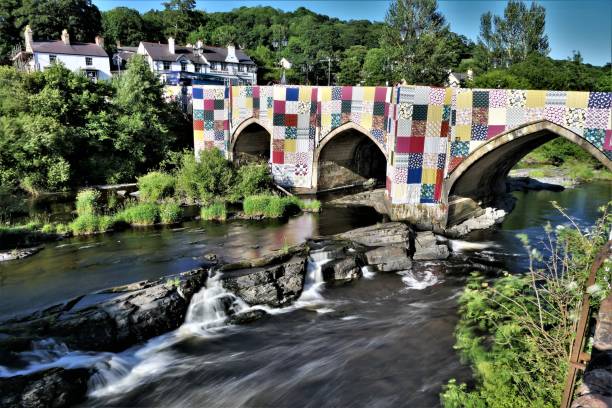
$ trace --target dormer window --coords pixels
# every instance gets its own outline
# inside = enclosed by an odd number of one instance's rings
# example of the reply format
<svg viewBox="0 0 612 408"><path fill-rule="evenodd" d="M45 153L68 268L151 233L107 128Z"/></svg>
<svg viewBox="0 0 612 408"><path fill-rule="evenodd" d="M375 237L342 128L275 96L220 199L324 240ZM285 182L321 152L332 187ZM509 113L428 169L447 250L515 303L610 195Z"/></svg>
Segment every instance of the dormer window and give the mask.
<svg viewBox="0 0 612 408"><path fill-rule="evenodd" d="M187 71L187 64L188 63L184 62L179 63L181 64L181 71Z"/></svg>
<svg viewBox="0 0 612 408"><path fill-rule="evenodd" d="M220 69L223 71L227 71L227 65L224 61L223 63L222 61Z"/></svg>
<svg viewBox="0 0 612 408"><path fill-rule="evenodd" d="M49 58L49 60L51 64L56 63L57 60L57 56L55 55L50 55Z"/></svg>
<svg viewBox="0 0 612 408"><path fill-rule="evenodd" d="M93 65L93 61L92 57L86 57L85 60L86 66L91 66Z"/></svg>

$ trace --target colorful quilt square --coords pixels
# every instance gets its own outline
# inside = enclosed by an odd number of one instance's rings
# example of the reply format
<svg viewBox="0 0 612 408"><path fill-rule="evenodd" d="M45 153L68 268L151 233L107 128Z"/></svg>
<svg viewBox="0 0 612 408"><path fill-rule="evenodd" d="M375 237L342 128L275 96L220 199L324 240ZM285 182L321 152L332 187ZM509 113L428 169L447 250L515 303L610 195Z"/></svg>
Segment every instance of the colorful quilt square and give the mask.
<svg viewBox="0 0 612 408"><path fill-rule="evenodd" d="M414 169L423 167L423 154L421 153L409 153L408 158L408 168Z"/></svg>
<svg viewBox="0 0 612 408"><path fill-rule="evenodd" d="M596 147L601 150L603 150L606 135L604 129L595 129L587 128L584 132L584 138Z"/></svg>
<svg viewBox="0 0 612 408"><path fill-rule="evenodd" d="M372 115L384 115L385 113L385 102L375 101L373 105Z"/></svg>
<svg viewBox="0 0 612 408"><path fill-rule="evenodd" d="M427 122L424 120L413 120L412 123L412 128L411 130L412 136L423 137L426 135Z"/></svg>
<svg viewBox="0 0 612 408"><path fill-rule="evenodd" d="M285 116L287 115L280 113L274 113L273 118L273 125L276 126L285 126Z"/></svg>
<svg viewBox="0 0 612 408"><path fill-rule="evenodd" d="M287 88L286 89L286 101L298 101L299 97L299 88L295 88L289 87Z"/></svg>
<svg viewBox="0 0 612 408"><path fill-rule="evenodd" d="M272 155L272 159L273 163L280 164L284 164L284 152L282 151L273 151Z"/></svg>
<svg viewBox="0 0 612 408"><path fill-rule="evenodd" d="M284 114L285 112L285 101L283 100L274 100L273 104L274 114Z"/></svg>
<svg viewBox="0 0 612 408"><path fill-rule="evenodd" d="M526 108L543 108L545 105L547 94L546 96L546 91L536 90L527 90L526 93Z"/></svg>
<svg viewBox="0 0 612 408"><path fill-rule="evenodd" d="M475 125L486 125L488 122L488 108L473 108L472 113L472 124Z"/></svg>
<svg viewBox="0 0 612 408"><path fill-rule="evenodd" d="M193 129L196 130L200 130L198 131L204 130L204 122L201 120L195 120L194 118L193 125Z"/></svg>
<svg viewBox="0 0 612 408"><path fill-rule="evenodd" d="M285 126L297 127L298 119L298 115L296 114L285 114L284 123Z"/></svg>
<svg viewBox="0 0 612 408"><path fill-rule="evenodd" d="M473 108L488 108L489 106L489 92L487 91L473 91L472 104Z"/></svg>
<svg viewBox="0 0 612 408"><path fill-rule="evenodd" d="M410 184L419 184L421 183L422 173L422 168L409 168L408 171L407 183Z"/></svg>
<svg viewBox="0 0 612 408"><path fill-rule="evenodd" d="M332 86L331 94L332 100L341 100L342 98L341 87L334 86L333 88Z"/></svg>
<svg viewBox="0 0 612 408"><path fill-rule="evenodd" d="M412 117L413 121L423 121L427 120L427 117L428 105L414 105L413 108L413 112Z"/></svg>
<svg viewBox="0 0 612 408"><path fill-rule="evenodd" d="M285 127L285 138L288 139L296 139L297 137L297 128L292 126L289 126Z"/></svg>
<svg viewBox="0 0 612 408"><path fill-rule="evenodd" d="M455 141L451 142L451 156L454 157L467 157L469 153L469 142L465 141Z"/></svg>
<svg viewBox="0 0 612 408"><path fill-rule="evenodd" d="M351 100L342 100L341 103L341 113L350 113L351 111Z"/></svg>
<svg viewBox="0 0 612 408"><path fill-rule="evenodd" d="M375 91L374 100L376 102L386 102L387 94L387 88L385 87L376 87Z"/></svg>
<svg viewBox="0 0 612 408"><path fill-rule="evenodd" d="M433 203L435 202L434 197L434 193L435 185L433 184L423 184L421 187L421 191L420 202L423 203Z"/></svg>
<svg viewBox="0 0 612 408"><path fill-rule="evenodd" d="M506 128L505 125L489 125L487 129L487 139L490 139L502 133L504 133Z"/></svg>
<svg viewBox="0 0 612 408"><path fill-rule="evenodd" d="M203 89L197 87L193 87L192 94L192 98L195 99L203 99L204 96Z"/></svg>
<svg viewBox="0 0 612 408"><path fill-rule="evenodd" d="M487 139L488 129L488 125L474 124L472 126L471 135L471 139L474 140L485 140Z"/></svg>
<svg viewBox="0 0 612 408"><path fill-rule="evenodd" d="M612 105L612 92L590 92L588 102L588 108L605 109L610 109Z"/></svg>
<svg viewBox="0 0 612 408"><path fill-rule="evenodd" d="M217 110L224 110L225 108L225 101L223 100L214 100L214 109Z"/></svg>

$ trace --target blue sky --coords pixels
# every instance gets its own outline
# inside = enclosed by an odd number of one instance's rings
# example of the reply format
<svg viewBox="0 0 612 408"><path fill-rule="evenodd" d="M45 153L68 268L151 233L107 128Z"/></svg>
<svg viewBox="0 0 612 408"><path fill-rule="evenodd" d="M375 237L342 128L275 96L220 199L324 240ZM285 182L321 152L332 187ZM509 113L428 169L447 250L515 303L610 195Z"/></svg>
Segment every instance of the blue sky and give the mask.
<svg viewBox="0 0 612 408"><path fill-rule="evenodd" d="M612 0L546 0L538 2L546 8L546 27L551 49L550 56L557 59L563 59L571 56L574 49L580 51L585 61L595 65L603 65L612 60ZM343 19L367 19L375 21L383 21L390 0L369 0L351 1L347 0L287 1L245 0L234 1L208 0L197 0L197 8L210 12L227 11L238 7L264 5L290 11L303 6L316 12ZM450 24L452 30L475 40L478 36L480 15L488 10L502 15L506 1L490 1L438 0L439 8ZM137 9L142 12L163 8L161 0L92 0L103 11L114 7L125 6Z"/></svg>

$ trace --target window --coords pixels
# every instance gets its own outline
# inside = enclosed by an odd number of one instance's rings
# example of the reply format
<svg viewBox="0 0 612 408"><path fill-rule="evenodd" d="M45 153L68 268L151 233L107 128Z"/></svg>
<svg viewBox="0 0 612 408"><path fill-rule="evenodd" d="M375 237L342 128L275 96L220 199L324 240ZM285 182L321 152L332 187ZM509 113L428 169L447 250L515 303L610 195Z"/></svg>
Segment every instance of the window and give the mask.
<svg viewBox="0 0 612 408"><path fill-rule="evenodd" d="M181 71L187 71L187 64L188 63L184 62L179 63L181 64Z"/></svg>
<svg viewBox="0 0 612 408"><path fill-rule="evenodd" d="M57 60L57 56L55 55L50 55L49 58L49 60L51 64L56 63Z"/></svg>
<svg viewBox="0 0 612 408"><path fill-rule="evenodd" d="M223 62L221 64L221 68L219 68L223 71L227 71L227 64Z"/></svg>
<svg viewBox="0 0 612 408"><path fill-rule="evenodd" d="M87 77L91 80L95 82L96 81L97 81L98 74L97 70L86 70L85 72Z"/></svg>
<svg viewBox="0 0 612 408"><path fill-rule="evenodd" d="M92 57L86 57L85 60L87 66L91 66L93 65L93 61Z"/></svg>
<svg viewBox="0 0 612 408"><path fill-rule="evenodd" d="M169 71L171 68L171 63L166 61L164 61L163 64L163 70L165 71Z"/></svg>
<svg viewBox="0 0 612 408"><path fill-rule="evenodd" d="M195 72L199 73L200 71L201 73L201 64L195 64Z"/></svg>

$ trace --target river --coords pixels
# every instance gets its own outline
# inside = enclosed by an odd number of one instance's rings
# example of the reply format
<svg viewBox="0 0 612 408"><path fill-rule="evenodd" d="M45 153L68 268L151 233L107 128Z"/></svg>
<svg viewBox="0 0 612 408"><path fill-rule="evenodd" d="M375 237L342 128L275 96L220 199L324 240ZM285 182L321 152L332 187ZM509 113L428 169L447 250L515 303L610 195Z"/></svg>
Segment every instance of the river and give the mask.
<svg viewBox="0 0 612 408"><path fill-rule="evenodd" d="M304 302L303 307L286 309L266 320L239 327L208 327L206 318L191 318L181 329L119 354L94 355L103 371L90 385L92 394L83 406L204 406L217 407L240 406L377 406L433 407L438 405L441 388L451 377L464 382L470 380L470 370L462 364L452 347L458 300L470 268L448 274L449 264L432 262L407 275L379 273L350 285L320 289L317 300ZM283 223L253 223L238 221L225 224L187 222L182 229L144 229L82 239L73 239L50 245L34 257L0 266L0 312L9 315L92 290L185 270L198 265L203 254L213 252L229 260L257 255L312 236L339 232L379 221L381 217L363 209L324 208L320 215L304 214ZM592 183L558 193L545 191L514 193L518 199L516 208L498 228L474 232L464 239L451 241L454 250L469 253L483 253L496 259L510 272L525 271L527 259L515 234L525 232L536 246L543 237L543 225L549 221L553 227L569 223L549 204L554 199L585 228L597 218L597 209L612 197L610 183ZM204 330L184 330L195 325Z"/></svg>

